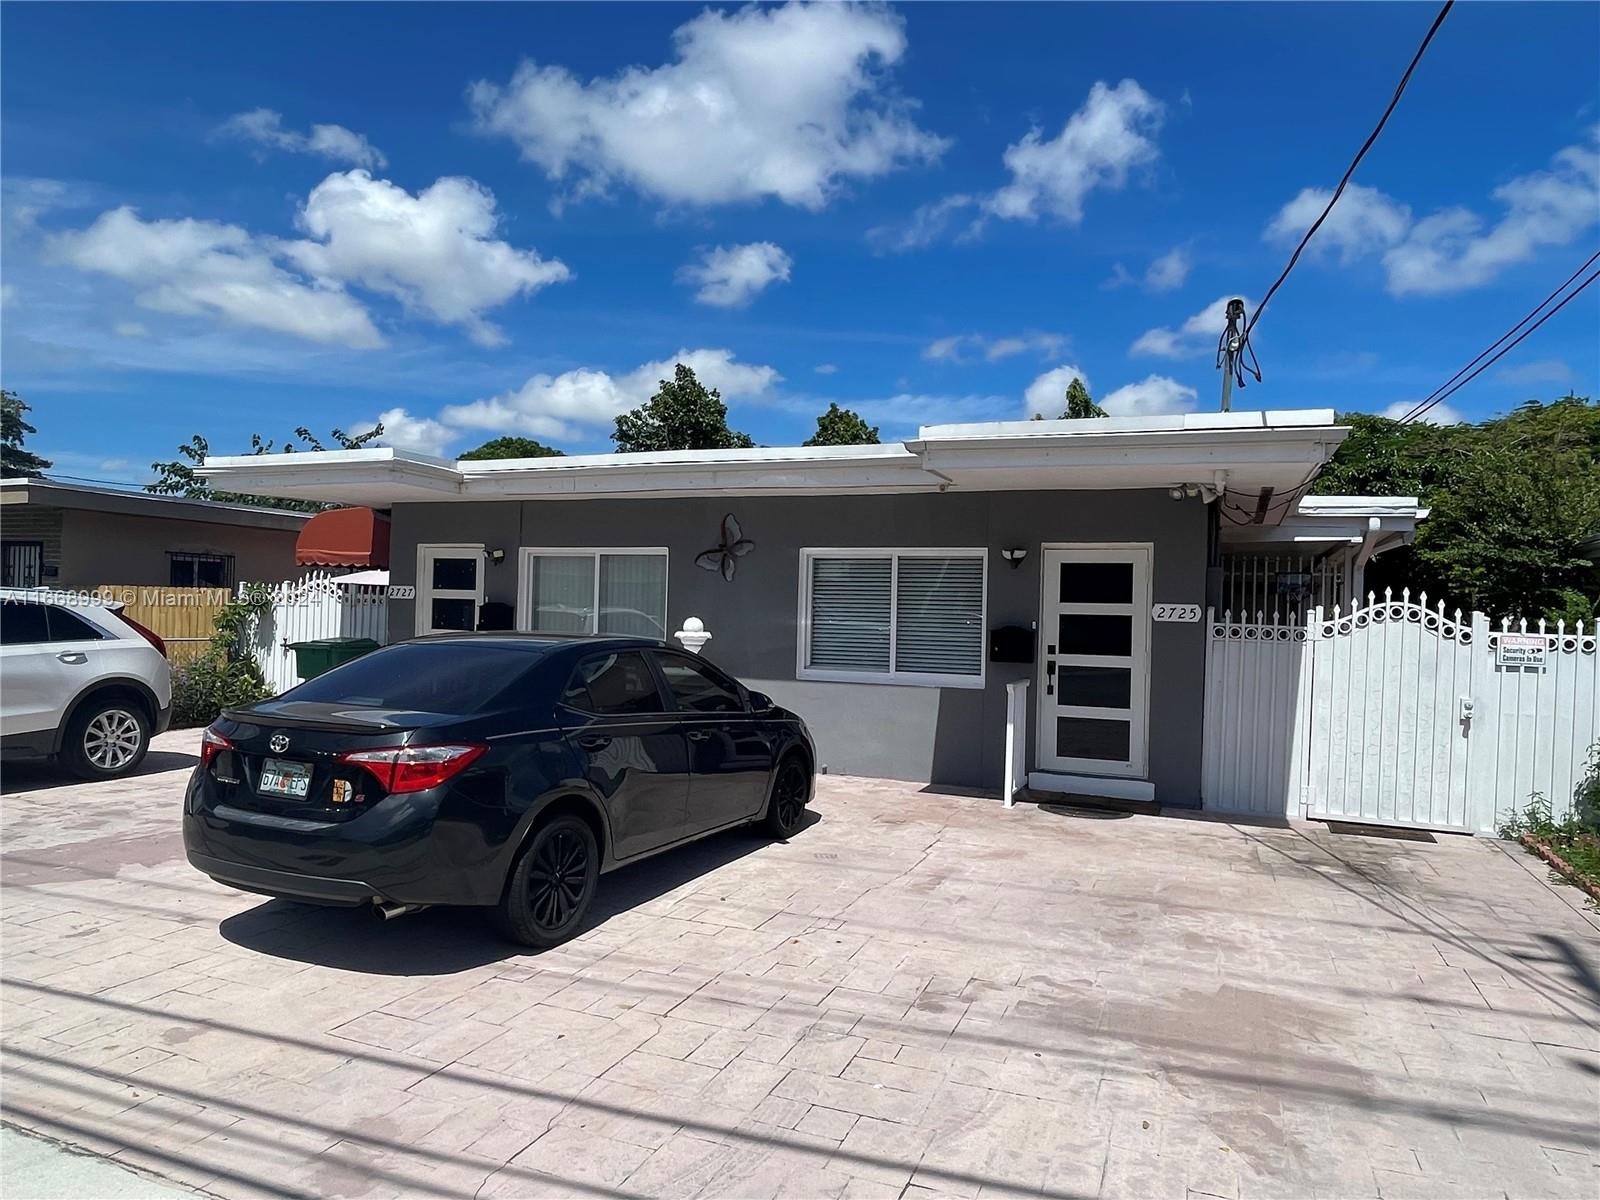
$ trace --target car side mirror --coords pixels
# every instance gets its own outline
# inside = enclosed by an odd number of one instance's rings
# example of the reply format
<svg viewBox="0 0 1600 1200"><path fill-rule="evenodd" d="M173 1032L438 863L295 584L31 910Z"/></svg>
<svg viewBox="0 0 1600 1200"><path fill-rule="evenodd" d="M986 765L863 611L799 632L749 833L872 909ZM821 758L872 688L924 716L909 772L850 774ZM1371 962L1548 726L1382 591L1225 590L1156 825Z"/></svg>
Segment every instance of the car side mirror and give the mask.
<svg viewBox="0 0 1600 1200"><path fill-rule="evenodd" d="M770 696L758 691L749 691L748 696L749 703L753 712L762 713L773 711L777 706Z"/></svg>

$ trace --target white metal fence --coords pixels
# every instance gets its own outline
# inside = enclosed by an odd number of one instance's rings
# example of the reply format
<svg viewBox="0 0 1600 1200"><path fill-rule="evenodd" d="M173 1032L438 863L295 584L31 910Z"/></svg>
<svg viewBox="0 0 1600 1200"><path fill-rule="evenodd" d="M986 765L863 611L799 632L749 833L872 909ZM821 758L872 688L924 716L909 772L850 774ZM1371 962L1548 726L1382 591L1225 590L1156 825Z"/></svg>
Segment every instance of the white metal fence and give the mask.
<svg viewBox="0 0 1600 1200"><path fill-rule="evenodd" d="M1312 609L1303 622L1209 616L1202 794L1207 809L1268 817L1302 816L1486 833L1539 793L1559 816L1568 810L1590 748L1600 737L1600 661L1593 628L1502 623L1497 631L1481 613L1465 616L1387 594L1345 614ZM1501 643L1514 648L1525 665L1507 663Z"/></svg>
<svg viewBox="0 0 1600 1200"><path fill-rule="evenodd" d="M1316 554L1270 554L1224 553L1221 559L1222 574L1221 595L1222 607L1234 613L1282 614L1287 620L1301 619L1316 605L1329 612L1344 605L1348 586L1347 565L1344 555Z"/></svg>
<svg viewBox="0 0 1600 1200"><path fill-rule="evenodd" d="M240 594L266 588L272 604L255 622L247 644L274 695L282 692L302 681L291 644L329 637L366 637L384 645L388 635L387 590L384 585L353 585L340 582L340 576L319 572L298 580L275 584L240 584Z"/></svg>

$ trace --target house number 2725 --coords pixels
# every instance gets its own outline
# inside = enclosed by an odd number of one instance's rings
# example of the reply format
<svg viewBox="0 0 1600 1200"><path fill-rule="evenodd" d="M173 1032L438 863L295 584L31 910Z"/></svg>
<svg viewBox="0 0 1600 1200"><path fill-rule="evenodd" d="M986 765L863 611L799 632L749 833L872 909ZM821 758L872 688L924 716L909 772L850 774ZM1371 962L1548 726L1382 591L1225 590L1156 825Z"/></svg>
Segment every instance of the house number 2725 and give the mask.
<svg viewBox="0 0 1600 1200"><path fill-rule="evenodd" d="M1199 622L1201 614L1200 606L1193 604L1154 604L1151 611L1152 619L1158 622Z"/></svg>

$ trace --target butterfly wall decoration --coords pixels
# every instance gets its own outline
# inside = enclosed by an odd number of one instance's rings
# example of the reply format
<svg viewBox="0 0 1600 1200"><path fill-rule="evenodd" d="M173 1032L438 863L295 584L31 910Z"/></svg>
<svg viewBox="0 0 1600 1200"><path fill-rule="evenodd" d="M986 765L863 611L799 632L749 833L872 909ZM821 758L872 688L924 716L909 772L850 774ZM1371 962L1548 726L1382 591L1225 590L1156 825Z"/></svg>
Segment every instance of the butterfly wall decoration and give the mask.
<svg viewBox="0 0 1600 1200"><path fill-rule="evenodd" d="M737 559L747 554L755 548L755 543L744 537L739 522L733 514L729 513L723 519L721 526L721 541L719 545L698 555L695 560L697 566L709 571L719 571L724 580L731 582L735 576Z"/></svg>

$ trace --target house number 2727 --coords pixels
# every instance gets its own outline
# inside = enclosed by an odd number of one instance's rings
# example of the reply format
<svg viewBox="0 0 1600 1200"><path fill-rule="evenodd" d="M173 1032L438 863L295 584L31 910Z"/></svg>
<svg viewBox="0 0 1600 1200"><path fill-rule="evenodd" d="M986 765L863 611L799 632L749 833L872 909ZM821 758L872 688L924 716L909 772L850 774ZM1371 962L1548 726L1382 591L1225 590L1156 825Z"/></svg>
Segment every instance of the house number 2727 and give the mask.
<svg viewBox="0 0 1600 1200"><path fill-rule="evenodd" d="M1200 620L1201 613L1200 606L1193 604L1154 604L1151 611L1152 619L1158 622L1196 622Z"/></svg>

